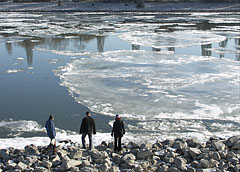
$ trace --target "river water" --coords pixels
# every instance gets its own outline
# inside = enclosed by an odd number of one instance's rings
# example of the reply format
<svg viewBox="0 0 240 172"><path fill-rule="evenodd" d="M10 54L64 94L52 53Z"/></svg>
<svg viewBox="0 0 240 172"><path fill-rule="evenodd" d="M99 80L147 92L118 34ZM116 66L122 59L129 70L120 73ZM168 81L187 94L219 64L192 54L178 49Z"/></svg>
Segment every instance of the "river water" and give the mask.
<svg viewBox="0 0 240 172"><path fill-rule="evenodd" d="M142 141L181 137L194 137L203 140L212 136L225 137L236 135L240 129L240 13L105 13L1 13L0 18L0 141L0 147L16 146L20 147L33 142L39 145L48 144L44 127L45 122L50 114L55 115L55 124L57 128L57 140L70 139L76 142L80 142L79 125L87 110L91 111L97 125L98 132L94 139L95 144L99 144L103 140L111 141L110 133L115 114L119 114L124 121L127 133L123 141Z"/></svg>

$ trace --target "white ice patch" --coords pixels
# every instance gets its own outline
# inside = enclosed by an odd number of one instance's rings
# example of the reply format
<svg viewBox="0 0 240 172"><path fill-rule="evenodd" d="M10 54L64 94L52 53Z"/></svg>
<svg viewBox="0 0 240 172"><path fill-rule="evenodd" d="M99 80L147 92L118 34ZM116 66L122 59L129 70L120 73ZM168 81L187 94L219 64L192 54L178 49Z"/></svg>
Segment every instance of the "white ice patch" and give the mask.
<svg viewBox="0 0 240 172"><path fill-rule="evenodd" d="M226 110L226 106L234 108L237 100L239 99L239 82L231 82L238 79L239 75L236 71L238 68L239 62L224 60L208 57L165 55L146 51L115 51L113 52L107 52L100 54L93 54L90 57L82 59L76 59L55 71L55 74L60 77L61 85L66 86L76 101L87 106L93 111L102 113L108 115L120 114L124 117L138 119L158 119L160 114L172 114L174 118L183 119L219 119L223 120L230 116L235 116ZM180 116L175 114L181 114Z"/></svg>
<svg viewBox="0 0 240 172"><path fill-rule="evenodd" d="M158 32L158 33L151 31L146 31L136 30L138 31L133 31L124 33L118 36L122 39L122 40L127 41L132 44L151 47L157 48L176 47L180 47L180 48L193 46L196 45L211 44L214 42L220 42L225 40L227 38L224 36L219 35L212 33L214 32L206 31L190 30L178 31L172 32L174 33L168 32Z"/></svg>
<svg viewBox="0 0 240 172"><path fill-rule="evenodd" d="M10 74L14 73L23 72L25 70L21 69L10 69L4 72L6 74Z"/></svg>

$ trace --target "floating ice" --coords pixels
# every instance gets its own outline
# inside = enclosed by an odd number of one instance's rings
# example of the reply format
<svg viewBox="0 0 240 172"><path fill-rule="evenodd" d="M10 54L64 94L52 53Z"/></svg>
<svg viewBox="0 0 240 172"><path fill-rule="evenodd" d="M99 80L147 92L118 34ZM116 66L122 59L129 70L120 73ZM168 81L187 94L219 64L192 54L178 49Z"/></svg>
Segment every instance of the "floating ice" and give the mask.
<svg viewBox="0 0 240 172"><path fill-rule="evenodd" d="M21 69L10 69L4 72L6 74L10 74L14 73L23 72L25 70Z"/></svg>

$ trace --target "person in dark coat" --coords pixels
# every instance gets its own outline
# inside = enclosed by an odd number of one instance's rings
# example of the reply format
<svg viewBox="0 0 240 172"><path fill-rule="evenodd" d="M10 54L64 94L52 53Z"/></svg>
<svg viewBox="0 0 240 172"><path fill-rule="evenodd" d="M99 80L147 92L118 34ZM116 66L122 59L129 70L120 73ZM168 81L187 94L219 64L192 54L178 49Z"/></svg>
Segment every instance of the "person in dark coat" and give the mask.
<svg viewBox="0 0 240 172"><path fill-rule="evenodd" d="M46 122L45 126L47 133L47 134L50 139L51 140L49 145L48 146L46 151L50 151L48 150L52 148L53 149L53 153L56 153L56 141L55 139L56 135L55 126L53 122L54 118L54 116L52 115L50 115L48 120Z"/></svg>
<svg viewBox="0 0 240 172"><path fill-rule="evenodd" d="M92 134L96 134L96 130L95 123L94 119L91 117L91 113L90 112L86 112L86 117L83 118L82 121L80 128L80 134L82 134L82 144L84 149L86 149L85 140L86 135L88 135L89 141L89 148L91 151L92 147Z"/></svg>
<svg viewBox="0 0 240 172"><path fill-rule="evenodd" d="M113 125L111 136L114 136L114 149L115 153L117 150L118 152L121 151L121 140L123 136L125 133L124 124L119 115L116 115L115 121Z"/></svg>

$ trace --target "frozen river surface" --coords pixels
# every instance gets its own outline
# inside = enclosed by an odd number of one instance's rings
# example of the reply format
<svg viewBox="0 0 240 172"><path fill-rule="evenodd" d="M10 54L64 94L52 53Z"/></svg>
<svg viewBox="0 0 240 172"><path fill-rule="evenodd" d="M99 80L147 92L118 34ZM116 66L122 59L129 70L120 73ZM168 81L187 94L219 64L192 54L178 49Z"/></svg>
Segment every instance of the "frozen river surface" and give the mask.
<svg viewBox="0 0 240 172"><path fill-rule="evenodd" d="M80 142L78 131L80 122L86 110L90 109L97 121L99 132L95 141L110 140L111 125L114 119L115 114L120 114L126 124L127 134L124 139L128 140L153 139L151 140L179 137L196 137L201 140L215 135L221 137L236 135L240 129L240 23L240 13L88 13L0 13L0 92L1 96L0 103L0 128L2 145L9 139L15 141L24 137L38 140L39 144L44 143L45 135L43 125L49 114L53 114L57 117L55 122L59 132L59 140L68 138Z"/></svg>

